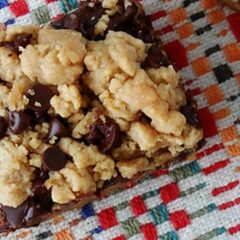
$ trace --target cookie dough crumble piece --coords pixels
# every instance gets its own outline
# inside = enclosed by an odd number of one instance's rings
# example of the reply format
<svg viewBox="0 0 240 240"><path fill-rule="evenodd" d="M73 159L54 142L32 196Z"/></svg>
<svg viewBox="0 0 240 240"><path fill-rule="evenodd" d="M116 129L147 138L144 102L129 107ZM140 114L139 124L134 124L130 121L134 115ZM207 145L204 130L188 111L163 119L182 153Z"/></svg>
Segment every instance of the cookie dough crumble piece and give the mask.
<svg viewBox="0 0 240 240"><path fill-rule="evenodd" d="M29 166L27 158L28 151L26 151L26 148L20 145L13 144L8 137L6 137L0 141L0 164L1 162L0 179L1 188L0 195L0 203L6 206L12 207L16 207L27 199L31 192L31 180L33 177L33 169Z"/></svg>
<svg viewBox="0 0 240 240"><path fill-rule="evenodd" d="M93 148L97 148L94 146L86 146L83 144L73 140L69 138L62 138L59 143L59 145L62 151L63 151L74 159L73 160L74 163L79 169L89 167L87 166L92 166L96 164L96 156L93 155L95 154L90 155L92 147Z"/></svg>
<svg viewBox="0 0 240 240"><path fill-rule="evenodd" d="M109 19L108 15L103 15L98 21L96 25L95 24L94 33L95 35L99 35L103 34L106 30L108 26L108 23L110 19Z"/></svg>
<svg viewBox="0 0 240 240"><path fill-rule="evenodd" d="M30 154L29 163L30 165L36 168L41 168L42 164L42 162L41 155L37 154Z"/></svg>
<svg viewBox="0 0 240 240"><path fill-rule="evenodd" d="M122 140L122 142L121 146L118 147L113 149L111 152L111 153L113 157L116 161L122 160L126 160L136 158L140 156L144 155L144 152L140 150L140 149L138 145L133 139L128 136L124 136Z"/></svg>
<svg viewBox="0 0 240 240"><path fill-rule="evenodd" d="M89 112L85 115L82 113L77 113L73 115L68 119L72 126L73 127L72 134L73 137L79 139L83 136L87 134L89 131L90 126L93 124L96 119L94 112Z"/></svg>
<svg viewBox="0 0 240 240"><path fill-rule="evenodd" d="M153 82L155 82L157 85L161 83L164 83L172 85L174 88L180 85L180 76L174 69L172 65L170 65L167 67L162 66L158 68L148 68L146 71L149 76Z"/></svg>
<svg viewBox="0 0 240 240"><path fill-rule="evenodd" d="M41 137L46 136L48 134L49 130L49 123L45 122L44 122L40 124L37 124L34 128L35 131L40 133L41 135Z"/></svg>
<svg viewBox="0 0 240 240"><path fill-rule="evenodd" d="M146 55L145 51L146 47L144 43L140 40L135 38L128 34L123 32L111 32L111 31L107 34L105 42L109 53L114 62L117 63L121 70L127 74L131 76L135 75L137 70L140 66L140 63L145 59Z"/></svg>
<svg viewBox="0 0 240 240"><path fill-rule="evenodd" d="M103 169L102 175L103 173L102 178L106 178L109 179L113 174L115 165L113 160L110 156L100 153L96 146L93 145L87 146L83 144L76 141L72 140L69 138L62 138L59 143L59 145L62 151L63 151L73 158L73 161L77 168L80 169L85 168L91 166L96 166L96 168L94 171L98 172L100 168L102 171ZM104 163L108 163L107 165ZM101 179L104 180L106 179Z"/></svg>
<svg viewBox="0 0 240 240"><path fill-rule="evenodd" d="M1 47L0 45L0 78L7 82L13 82L15 79L20 78L23 76L22 69L21 71L20 63L19 59L17 55L12 53L13 52L5 47Z"/></svg>
<svg viewBox="0 0 240 240"><path fill-rule="evenodd" d="M122 177L130 179L136 174L143 171L147 170L147 165L148 167L149 162L146 158L142 157L140 158L138 158L130 160L123 160L118 162L116 166L117 166L118 169L122 176Z"/></svg>
<svg viewBox="0 0 240 240"><path fill-rule="evenodd" d="M108 91L106 90L98 96L104 107L105 107L107 111L107 115L112 118L117 120L118 119L122 119L129 122L135 120L137 115L137 113L135 112L131 112L131 111L128 105L120 99L117 98L112 94Z"/></svg>
<svg viewBox="0 0 240 240"><path fill-rule="evenodd" d="M30 152L35 153L41 154L45 150L49 147L49 144L47 144L43 142L43 138L45 134L42 134L42 133L30 130L23 132L19 137L20 140L22 145L27 149L29 149Z"/></svg>
<svg viewBox="0 0 240 240"><path fill-rule="evenodd" d="M66 181L63 175L58 172L53 172L50 177L45 183L45 187L46 185L47 189L51 189L51 197L54 203L65 204L75 199L75 196L69 185Z"/></svg>
<svg viewBox="0 0 240 240"><path fill-rule="evenodd" d="M148 124L146 124L139 122L134 122L136 123L132 123L130 129L128 133L131 138L136 142L137 142L140 147L140 149L144 151L152 149L154 149L154 148L159 140L159 136L158 132L154 129Z"/></svg>
<svg viewBox="0 0 240 240"><path fill-rule="evenodd" d="M65 84L71 84L77 81L79 77L83 70L83 60L86 52L85 45L85 41L80 33L70 30L58 30L58 31L51 29L44 28L39 30L38 37L38 44L32 45L28 45L25 49L20 56L20 62L22 71L28 76L31 81L36 81L36 78L40 84L50 84L54 85Z"/></svg>
<svg viewBox="0 0 240 240"><path fill-rule="evenodd" d="M33 40L36 40L38 35L38 33L40 29L40 27L35 25L28 25L24 26L16 25L11 25L7 27L6 35L5 40L8 41L13 41L16 36L19 35L24 34L28 34L32 35Z"/></svg>
<svg viewBox="0 0 240 240"><path fill-rule="evenodd" d="M12 83L12 87L9 93L7 103L8 101L7 107L8 105L9 110L14 111L19 111L24 109L28 103L29 102L27 98L26 98L24 94L26 90L30 85L31 84L30 80L25 77L17 79Z"/></svg>
<svg viewBox="0 0 240 240"><path fill-rule="evenodd" d="M98 95L106 89L108 88L109 80L119 71L118 66L111 58L104 41L99 41L97 42L89 42L87 45L87 53L84 62L86 64L87 68L90 71L85 74L84 73L83 79L84 83L97 95Z"/></svg>
<svg viewBox="0 0 240 240"><path fill-rule="evenodd" d="M49 190L51 187L51 194L52 198L55 203L64 204L76 198L76 193L85 194L85 193L94 192L96 189L96 184L86 168L78 169L73 163L69 162L68 162L66 166L61 170L58 172L54 172L50 173L50 177L45 183L46 186Z"/></svg>
<svg viewBox="0 0 240 240"><path fill-rule="evenodd" d="M79 192L84 194L95 191L96 189L96 185L93 179L93 178L86 168L80 169L77 168L73 163L69 162L68 162L65 168L60 171L60 172L65 178L70 187L73 192Z"/></svg>
<svg viewBox="0 0 240 240"><path fill-rule="evenodd" d="M8 98L10 90L8 87L0 84L0 108L2 113L4 113L5 106L7 106L8 102Z"/></svg>
<svg viewBox="0 0 240 240"><path fill-rule="evenodd" d="M106 9L109 9L113 11L112 14L114 14L117 10L118 7L117 6L118 0L103 0L102 3L102 7Z"/></svg>
<svg viewBox="0 0 240 240"><path fill-rule="evenodd" d="M57 95L53 96L50 102L55 111L55 113L59 114L62 117L67 118L71 116L71 114L77 113L79 110L81 106L81 96L79 91L76 85L70 85L62 84L64 85L59 85L57 88L59 95Z"/></svg>

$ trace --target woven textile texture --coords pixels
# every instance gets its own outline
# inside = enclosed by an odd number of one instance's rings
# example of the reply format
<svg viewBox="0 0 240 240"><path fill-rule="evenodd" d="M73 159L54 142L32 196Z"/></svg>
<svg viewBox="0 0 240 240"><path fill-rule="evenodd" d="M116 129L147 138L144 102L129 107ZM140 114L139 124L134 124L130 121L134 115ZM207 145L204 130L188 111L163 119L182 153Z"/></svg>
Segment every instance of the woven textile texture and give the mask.
<svg viewBox="0 0 240 240"><path fill-rule="evenodd" d="M105 199L87 205L80 210L75 210L57 217L34 228L20 230L5 236L0 239L49 239L66 240L79 239L90 240L94 239L109 240L139 239L154 240L181 240L240 239L240 73L240 13L234 12L213 0L146 0L141 2L150 17L157 34L161 34L165 49L180 71L185 89L189 90L198 103L198 111L207 142L206 146L196 154L197 161L187 161L174 166L169 169L159 170L124 191L116 193ZM59 17L77 7L77 0L0 0L0 22L7 24L25 24L29 23L42 24Z"/></svg>

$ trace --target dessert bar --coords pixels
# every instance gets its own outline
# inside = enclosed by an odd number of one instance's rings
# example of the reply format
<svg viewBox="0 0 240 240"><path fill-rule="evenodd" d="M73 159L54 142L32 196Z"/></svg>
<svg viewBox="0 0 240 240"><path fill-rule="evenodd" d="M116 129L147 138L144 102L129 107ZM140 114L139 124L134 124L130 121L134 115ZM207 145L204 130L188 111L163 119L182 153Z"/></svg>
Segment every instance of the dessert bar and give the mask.
<svg viewBox="0 0 240 240"><path fill-rule="evenodd" d="M0 33L0 165L0 231L4 232L34 225L63 211L74 208L123 188L131 181L136 181L147 172L175 161L195 149L202 144L202 130L195 110L196 105L183 90L180 76L163 50L161 41L154 35L150 20L145 14L141 6L135 3L121 0L105 0L100 3L83 2L76 11L49 25L42 27L30 25L26 26L10 26Z"/></svg>

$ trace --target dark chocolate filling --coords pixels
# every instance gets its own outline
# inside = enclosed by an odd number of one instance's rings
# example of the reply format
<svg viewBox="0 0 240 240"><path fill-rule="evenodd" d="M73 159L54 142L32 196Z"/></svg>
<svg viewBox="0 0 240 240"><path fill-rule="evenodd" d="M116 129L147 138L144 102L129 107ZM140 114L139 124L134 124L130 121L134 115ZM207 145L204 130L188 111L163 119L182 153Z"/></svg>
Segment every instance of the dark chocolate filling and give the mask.
<svg viewBox="0 0 240 240"><path fill-rule="evenodd" d="M110 19L107 30L100 36L94 35L94 30L95 26L104 13L105 13L106 9L102 8L101 3L97 3L92 7L88 6L87 2L80 4L79 8L74 12L50 24L54 29L72 29L81 32L83 36L90 40L98 40L104 38L109 30L118 31L124 31L128 33L137 38L139 38L146 42L152 42L156 40L153 34L153 30L149 16L148 18L143 11L139 12L139 10L135 3L133 3L125 9L123 0L118 0L118 12L114 16L110 17Z"/></svg>

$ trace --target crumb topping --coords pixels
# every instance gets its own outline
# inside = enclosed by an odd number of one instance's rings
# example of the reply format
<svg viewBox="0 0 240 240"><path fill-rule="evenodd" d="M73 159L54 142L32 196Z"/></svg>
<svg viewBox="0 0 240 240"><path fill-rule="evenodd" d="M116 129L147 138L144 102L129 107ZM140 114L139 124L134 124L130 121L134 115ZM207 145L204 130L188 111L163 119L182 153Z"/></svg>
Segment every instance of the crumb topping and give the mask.
<svg viewBox="0 0 240 240"><path fill-rule="evenodd" d="M76 199L82 195L94 192L107 181L119 175L124 178L131 178L136 174L166 163L184 152L192 150L202 138L202 132L192 104L188 103L180 82L180 77L168 60L159 43L155 41L146 17L136 5L127 1L105 0L101 4L97 4L92 7L85 5L76 12L50 27L20 26L10 27L0 35L0 164L0 204L9 207L26 207L26 201L31 201L32 207L41 208L43 199L51 208L53 204L65 204ZM128 24L131 28L125 29ZM91 19L86 16L96 17Z"/></svg>

